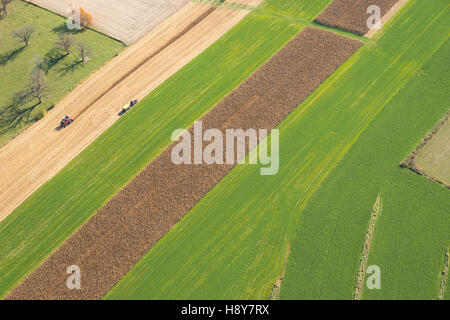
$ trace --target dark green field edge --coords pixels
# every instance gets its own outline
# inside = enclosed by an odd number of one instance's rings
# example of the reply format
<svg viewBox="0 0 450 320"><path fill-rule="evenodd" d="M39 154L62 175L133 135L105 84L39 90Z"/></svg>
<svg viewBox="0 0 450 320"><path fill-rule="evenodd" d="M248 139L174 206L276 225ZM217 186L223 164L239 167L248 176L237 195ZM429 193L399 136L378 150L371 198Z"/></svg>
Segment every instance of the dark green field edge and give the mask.
<svg viewBox="0 0 450 320"><path fill-rule="evenodd" d="M178 128L187 128L225 96L301 30L303 26L291 24L282 19L261 17L251 14L242 21L197 58L172 77L145 99L133 112L122 118L51 180L44 185L0 224L0 297L4 296L47 257L105 203L137 174L169 144L171 132ZM329 0L315 1L315 8L318 14ZM316 4L323 2L322 7Z"/></svg>

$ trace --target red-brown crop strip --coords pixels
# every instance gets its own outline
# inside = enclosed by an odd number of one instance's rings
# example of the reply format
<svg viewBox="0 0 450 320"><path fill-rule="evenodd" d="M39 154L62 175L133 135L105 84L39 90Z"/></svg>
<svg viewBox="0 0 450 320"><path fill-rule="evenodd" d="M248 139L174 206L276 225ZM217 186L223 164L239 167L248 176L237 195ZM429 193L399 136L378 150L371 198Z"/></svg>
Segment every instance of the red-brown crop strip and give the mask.
<svg viewBox="0 0 450 320"><path fill-rule="evenodd" d="M30 275L9 294L8 299L98 299L108 292L151 247L163 236L204 196L232 169L235 165L174 165L170 159L175 143L166 149L139 174L122 190L107 203ZM308 28L300 33L273 57L202 118L203 129L216 128L223 132L227 129L273 129L347 59L361 46L362 42L319 29ZM81 270L81 290L68 290L66 286L67 277L66 268L71 265L78 265Z"/></svg>
<svg viewBox="0 0 450 320"><path fill-rule="evenodd" d="M368 7L372 5L377 5L381 10L381 18L399 1L397 0L334 0L315 20L317 23L328 26L347 31L361 35L365 35L369 30L367 26L367 19L371 16L367 12Z"/></svg>

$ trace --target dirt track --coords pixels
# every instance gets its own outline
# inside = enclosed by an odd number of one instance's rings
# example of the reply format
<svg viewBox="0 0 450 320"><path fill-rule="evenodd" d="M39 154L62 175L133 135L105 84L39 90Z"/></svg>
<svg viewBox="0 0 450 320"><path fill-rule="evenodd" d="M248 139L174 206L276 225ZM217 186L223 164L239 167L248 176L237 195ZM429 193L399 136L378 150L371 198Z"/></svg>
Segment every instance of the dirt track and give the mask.
<svg viewBox="0 0 450 320"><path fill-rule="evenodd" d="M393 6L391 8L381 19L380 26L382 28L398 11L409 1L407 0L398 0L398 2ZM371 38L377 33L378 29L375 28L370 30L364 35L367 38Z"/></svg>
<svg viewBox="0 0 450 320"><path fill-rule="evenodd" d="M188 27L211 9L208 5L193 2L188 4L89 78L67 96L43 119L32 126L0 150L0 162L7 165L0 166L0 204L0 222L4 219L19 205L42 185L51 178L115 122L119 119L118 113L123 105L134 98L142 99L172 75L203 51L243 18L249 12L241 10L216 9L186 33ZM66 114L77 118L73 125L63 130L56 130L61 118ZM167 46L175 37L179 37L176 41ZM155 55L161 48L165 49ZM136 66L140 66L136 71Z"/></svg>
<svg viewBox="0 0 450 320"><path fill-rule="evenodd" d="M93 26L105 33L128 44L135 43L148 32L178 10L189 1L186 0L93 0L27 0L45 8L56 12L67 17L66 10L70 4L79 5L93 16Z"/></svg>
<svg viewBox="0 0 450 320"><path fill-rule="evenodd" d="M216 184L232 169L234 165L174 165L171 160L173 144L165 150L122 190L102 208L22 283L11 292L7 299L99 299L181 218ZM362 43L324 30L308 28L299 34L270 60L202 118L204 130L215 127L223 132L228 128L256 129L261 128L272 129L278 124L351 55L359 48ZM82 289L69 291L66 287L67 275L65 271L68 265L80 265L82 276Z"/></svg>
<svg viewBox="0 0 450 320"><path fill-rule="evenodd" d="M367 24L367 20L370 16L367 12L368 7L371 5L376 5L380 7L381 11L381 17L385 16L386 14L399 0L357 0L359 1L351 0L335 0L314 20L321 24L352 32L357 34L364 35L369 31Z"/></svg>

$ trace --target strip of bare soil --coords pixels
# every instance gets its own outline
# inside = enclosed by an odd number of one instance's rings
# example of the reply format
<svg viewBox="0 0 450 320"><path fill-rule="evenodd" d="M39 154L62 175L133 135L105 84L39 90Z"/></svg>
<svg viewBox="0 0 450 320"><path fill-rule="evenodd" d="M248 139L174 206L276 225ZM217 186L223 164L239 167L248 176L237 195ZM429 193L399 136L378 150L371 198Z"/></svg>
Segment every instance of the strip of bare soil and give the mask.
<svg viewBox="0 0 450 320"><path fill-rule="evenodd" d="M369 30L367 26L367 19L371 16L367 12L368 7L372 5L377 5L381 10L381 18L393 7L398 0L334 0L315 20L317 23L328 26L347 31L361 35L365 35Z"/></svg>
<svg viewBox="0 0 450 320"><path fill-rule="evenodd" d="M153 161L121 191L107 203L69 239L17 287L10 293L7 299L97 299L103 297L147 251L163 236L209 191L232 169L235 165L174 165L171 160L171 154L175 144L172 144ZM202 118L204 130L215 128L225 133L225 129L273 129L347 59L361 46L362 42L322 30L308 28L300 33L271 59ZM78 265L81 269L81 290L68 290L66 286L67 277L66 268L71 265ZM194 128L190 128L191 135Z"/></svg>

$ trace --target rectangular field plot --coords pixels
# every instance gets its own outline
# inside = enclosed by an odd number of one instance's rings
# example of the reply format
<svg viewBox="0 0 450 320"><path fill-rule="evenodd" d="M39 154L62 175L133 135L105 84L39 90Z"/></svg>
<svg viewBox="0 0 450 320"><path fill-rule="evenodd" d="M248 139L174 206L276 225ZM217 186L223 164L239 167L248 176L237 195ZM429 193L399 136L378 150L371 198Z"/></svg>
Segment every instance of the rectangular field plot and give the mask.
<svg viewBox="0 0 450 320"><path fill-rule="evenodd" d="M450 187L450 123L449 119L450 112L448 112L445 120L437 131L423 147L421 147L414 159L413 168L429 177L442 183L449 187Z"/></svg>
<svg viewBox="0 0 450 320"><path fill-rule="evenodd" d="M381 10L381 18L399 1L397 0L357 0L359 1L351 0L335 0L314 20L318 23L328 26L348 31L362 35L366 34L369 30L367 25L367 21L370 16L367 12L368 7L372 5L378 6Z"/></svg>
<svg viewBox="0 0 450 320"><path fill-rule="evenodd" d="M31 2L60 14L67 16L67 9L71 4L80 6L87 12L91 14L93 19L93 26L104 32L112 37L120 40L128 44L132 44L175 12L188 2L188 0L152 0L150 1L142 0L48 0L31 0Z"/></svg>

